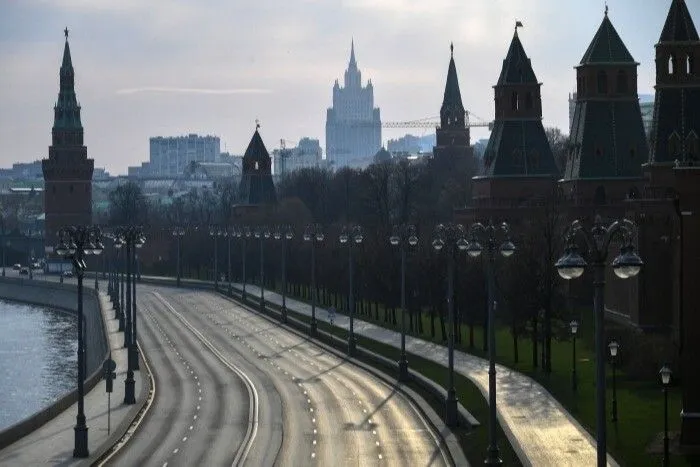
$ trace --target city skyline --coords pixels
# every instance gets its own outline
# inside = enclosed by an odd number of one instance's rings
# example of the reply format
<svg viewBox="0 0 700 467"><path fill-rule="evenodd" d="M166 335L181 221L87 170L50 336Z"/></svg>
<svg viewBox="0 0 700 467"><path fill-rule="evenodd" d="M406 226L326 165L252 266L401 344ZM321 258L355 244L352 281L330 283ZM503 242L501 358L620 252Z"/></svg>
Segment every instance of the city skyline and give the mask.
<svg viewBox="0 0 700 467"><path fill-rule="evenodd" d="M483 120L493 120L493 86L496 81L517 19L525 24L519 34L542 84L544 126L556 126L568 133L568 94L574 91L576 66L603 18L604 2L560 4L551 0L532 1L526 6L512 0L467 2L440 0L427 5L417 1L389 0L376 4L367 0L263 2L242 7L212 0L195 7L184 2L120 2L47 0L3 5L0 17L0 61L6 70L0 78L0 98L5 104L0 112L0 166L47 157L53 106L57 93L63 29L68 25L88 154L98 166L118 175L148 158L148 137L194 133L219 135L227 152L242 154L258 117L262 123L261 133L274 149L282 138L296 143L303 135L320 139L323 147L325 111L332 103L331 86L345 71L351 41L354 37L359 68L375 84L375 102L387 122L438 116L449 58L449 43L455 43L455 57L465 107ZM641 9L633 0L620 0L610 4L610 18L639 66L639 93L654 93L654 46L671 2L656 2ZM383 130L383 142L410 132L420 135L421 131ZM473 140L489 136L483 129L473 129ZM577 21L561 21L562 14Z"/></svg>

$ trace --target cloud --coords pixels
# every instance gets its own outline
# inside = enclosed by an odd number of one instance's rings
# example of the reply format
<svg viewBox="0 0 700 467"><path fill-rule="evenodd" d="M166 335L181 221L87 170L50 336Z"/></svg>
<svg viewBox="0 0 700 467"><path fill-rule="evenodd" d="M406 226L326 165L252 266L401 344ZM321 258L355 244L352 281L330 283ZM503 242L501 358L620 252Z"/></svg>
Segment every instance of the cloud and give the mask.
<svg viewBox="0 0 700 467"><path fill-rule="evenodd" d="M120 89L116 91L117 94L126 95L141 93L171 93L194 94L228 95L231 94L267 94L272 93L272 90L268 89L245 88L225 89L203 88L192 88L164 87L155 86L151 87L144 87Z"/></svg>

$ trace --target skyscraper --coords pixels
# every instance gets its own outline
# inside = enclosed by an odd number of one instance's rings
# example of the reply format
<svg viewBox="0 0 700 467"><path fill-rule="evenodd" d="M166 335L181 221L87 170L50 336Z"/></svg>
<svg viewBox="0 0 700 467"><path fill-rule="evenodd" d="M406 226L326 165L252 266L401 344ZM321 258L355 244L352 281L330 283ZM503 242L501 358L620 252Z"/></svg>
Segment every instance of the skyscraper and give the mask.
<svg viewBox="0 0 700 467"><path fill-rule="evenodd" d="M45 184L44 195L45 217L45 237L47 244L53 250L57 230L68 225L89 225L92 220L92 178L95 161L87 158L87 149L83 144L83 128L81 123L80 110L74 87L75 77L68 40L68 31L66 27L64 51L60 73L60 88L57 102L54 107L54 124L52 130L52 144L49 148L49 157L42 160L42 167Z"/></svg>
<svg viewBox="0 0 700 467"><path fill-rule="evenodd" d="M374 107L373 85L370 79L364 88L356 61L353 41L351 45L351 51L349 64L344 76L344 87L340 87L337 79L333 87L333 106L327 110L326 133L326 157L335 169L345 166L363 166L368 165L381 146L381 132L380 109Z"/></svg>

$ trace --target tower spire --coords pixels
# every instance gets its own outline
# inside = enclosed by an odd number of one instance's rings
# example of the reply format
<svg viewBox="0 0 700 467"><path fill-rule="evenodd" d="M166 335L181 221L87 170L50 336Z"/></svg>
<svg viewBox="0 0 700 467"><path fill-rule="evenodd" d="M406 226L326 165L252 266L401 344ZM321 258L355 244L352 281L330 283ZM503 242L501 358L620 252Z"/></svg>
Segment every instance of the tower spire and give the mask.
<svg viewBox="0 0 700 467"><path fill-rule="evenodd" d="M349 68L354 69L358 68L357 67L354 48L354 39L355 38L351 39L351 51L349 64Z"/></svg>
<svg viewBox="0 0 700 467"><path fill-rule="evenodd" d="M59 74L60 80L60 87L57 101L54 110L54 130L63 131L69 131L71 135L80 134L79 140L82 145L82 126L80 116L80 107L78 103L74 87L75 81L70 49L68 39L68 28L64 28L65 43L63 56ZM61 140L66 141L69 139L65 137Z"/></svg>
<svg viewBox="0 0 700 467"><path fill-rule="evenodd" d="M462 101L461 96L453 53L454 49L453 42L450 45L450 58L443 100L440 113L441 119L441 128L456 128L454 127L464 128L465 124L465 110Z"/></svg>

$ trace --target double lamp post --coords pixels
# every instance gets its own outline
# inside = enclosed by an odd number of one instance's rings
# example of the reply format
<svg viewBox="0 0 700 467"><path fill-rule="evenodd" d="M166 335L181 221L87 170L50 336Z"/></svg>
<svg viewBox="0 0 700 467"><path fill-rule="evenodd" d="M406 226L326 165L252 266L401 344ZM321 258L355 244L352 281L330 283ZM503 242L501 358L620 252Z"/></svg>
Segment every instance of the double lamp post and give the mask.
<svg viewBox="0 0 700 467"><path fill-rule="evenodd" d="M604 324L604 299L605 271L609 248L615 240L621 244L620 254L612 261L613 270L618 277L624 279L636 276L640 271L643 263L637 254L633 245L637 232L636 227L632 221L625 219L605 225L598 215L591 230L586 230L578 220L571 224L566 235L566 249L564 254L555 264L560 276L567 280L575 279L582 275L589 264L578 252L577 236L582 238L586 246L589 260L593 271L595 328L596 380L596 419L597 465L603 467L607 465L606 416L606 373L605 369L606 351Z"/></svg>
<svg viewBox="0 0 700 467"><path fill-rule="evenodd" d="M85 256L101 254L104 248L101 241L102 236L99 227L78 226L76 227L66 227L59 230L58 234L59 242L55 248L56 254L70 259L77 276L77 289L78 301L77 305L78 347L77 355L78 375L78 413L76 419L73 457L80 458L89 457L88 440L88 430L84 408L85 355L83 304L83 278L86 267Z"/></svg>

